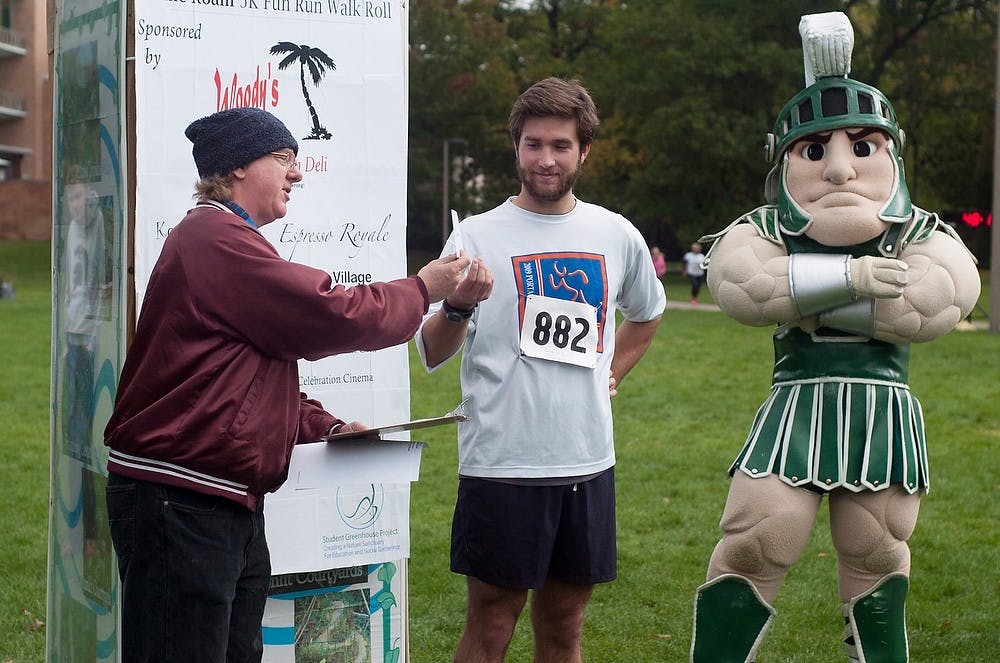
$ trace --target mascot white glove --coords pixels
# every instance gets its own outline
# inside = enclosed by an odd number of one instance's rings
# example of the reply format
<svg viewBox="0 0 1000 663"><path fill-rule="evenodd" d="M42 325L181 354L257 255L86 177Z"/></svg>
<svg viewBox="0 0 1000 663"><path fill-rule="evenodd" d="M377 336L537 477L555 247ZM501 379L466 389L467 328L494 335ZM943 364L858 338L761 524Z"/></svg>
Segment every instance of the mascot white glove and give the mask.
<svg viewBox="0 0 1000 663"><path fill-rule="evenodd" d="M904 262L897 259L871 256L864 256L859 258L854 258L849 261L849 269L851 281L851 288L855 296L859 298L896 298L902 295L904 287L910 280L907 273L908 265Z"/></svg>

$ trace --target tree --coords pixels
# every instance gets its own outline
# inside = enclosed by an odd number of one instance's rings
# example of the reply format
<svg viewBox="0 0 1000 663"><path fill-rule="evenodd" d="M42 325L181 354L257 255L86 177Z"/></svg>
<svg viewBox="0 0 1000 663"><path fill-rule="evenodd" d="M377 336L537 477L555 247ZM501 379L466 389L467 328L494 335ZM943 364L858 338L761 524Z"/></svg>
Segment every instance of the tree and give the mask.
<svg viewBox="0 0 1000 663"><path fill-rule="evenodd" d="M803 14L837 10L848 13L856 33L852 77L879 87L891 100L908 135L907 180L916 203L929 209L989 207L992 173L994 72L998 0L773 0L765 5L737 0L550 0L486 2L482 0L423 0L411 4L410 236L440 238L441 144L447 137L463 137L468 155L460 182L478 182L462 209L467 214L493 205L517 189L504 122L514 97L530 83L549 75L579 78L590 90L600 110L603 124L577 189L583 197L625 213L652 242L678 249L703 233L719 229L738 214L763 203L763 183L768 169L761 147L781 108L804 85L798 23Z"/></svg>
<svg viewBox="0 0 1000 663"><path fill-rule="evenodd" d="M882 1L855 4L850 14L857 33L854 77L879 87L893 104L907 136L907 182L915 202L929 209L989 209L992 183L992 143L997 0L951 1L934 0L900 3Z"/></svg>
<svg viewBox="0 0 1000 663"><path fill-rule="evenodd" d="M538 78L550 75L578 76L578 72L564 56L569 52L576 58L593 46L578 43L576 30L565 30L561 22L544 19L537 9L527 9L514 0L424 0L410 5L410 86L408 225L408 241L411 246L436 251L440 246L442 215L442 145L448 139L461 139L463 159L455 160L454 205L463 216L495 206L500 200L517 192L518 187L506 122L512 102L519 93ZM548 0L540 5L558 4L560 16L574 15L578 9L585 20L575 23L583 33L596 31L586 23L601 12L587 14L587 6L597 4L578 0ZM566 39L566 48L553 47L553 40Z"/></svg>
<svg viewBox="0 0 1000 663"><path fill-rule="evenodd" d="M454 0L422 0L411 4L409 72L408 241L410 246L432 251L439 251L442 221L442 154L444 141L461 139L463 147L453 144L452 155L462 154L467 158L454 160L449 169L453 175L451 204L463 216L480 211L492 202L509 193L513 185L509 140L506 133L506 118L510 101L520 91L510 66L511 50L497 3L480 0L461 2Z"/></svg>
<svg viewBox="0 0 1000 663"><path fill-rule="evenodd" d="M314 85L319 85L328 67L331 71L336 69L335 63L329 56L319 49L304 45L296 45L290 42L280 42L269 49L272 55L288 53L278 64L279 70L283 70L297 62L300 67L300 76L301 90L312 119L312 131L303 139L322 139L329 140L332 136L320 123L318 115L309 95L306 83L306 72L307 68Z"/></svg>
<svg viewBox="0 0 1000 663"><path fill-rule="evenodd" d="M796 29L802 3L774 2L763 13L757 6L739 2L695 1L665 3L635 2L612 16L602 39L601 68L592 65L589 82L605 119L588 176L586 194L620 210L638 226L649 242L658 244L675 260L686 245L709 231L719 229L740 213L761 204L763 183L767 170L762 148L765 134L771 130L778 108L802 86L801 57ZM605 154L609 142L614 151Z"/></svg>

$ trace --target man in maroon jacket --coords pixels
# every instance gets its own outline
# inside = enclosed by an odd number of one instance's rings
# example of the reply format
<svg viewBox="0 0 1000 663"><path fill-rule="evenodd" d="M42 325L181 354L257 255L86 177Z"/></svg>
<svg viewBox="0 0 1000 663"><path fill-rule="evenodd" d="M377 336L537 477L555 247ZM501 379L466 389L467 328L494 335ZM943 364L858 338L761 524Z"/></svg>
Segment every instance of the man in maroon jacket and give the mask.
<svg viewBox="0 0 1000 663"><path fill-rule="evenodd" d="M296 161L298 143L276 117L258 109L241 108L222 111L195 121L187 129L199 175L196 205L167 237L150 279L104 438L109 451L107 497L110 526L122 583L122 662L230 662L262 660L261 622L270 576L270 561L264 533L263 496L283 484L294 443L315 440L334 430L365 430L360 422L345 423L299 392L297 361L362 350L376 350L405 342L413 336L430 304L452 294L470 260L464 256L434 260L410 278L349 288L333 286L327 272L284 260L257 229L285 215L293 184L303 178Z"/></svg>

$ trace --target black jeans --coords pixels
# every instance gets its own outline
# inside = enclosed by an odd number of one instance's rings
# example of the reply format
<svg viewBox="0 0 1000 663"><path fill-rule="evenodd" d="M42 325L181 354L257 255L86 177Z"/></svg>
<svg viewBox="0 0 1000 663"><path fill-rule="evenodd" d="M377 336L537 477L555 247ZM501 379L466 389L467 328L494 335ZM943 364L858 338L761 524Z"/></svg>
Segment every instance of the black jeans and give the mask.
<svg viewBox="0 0 1000 663"><path fill-rule="evenodd" d="M112 540L118 558L121 581L122 646L121 663L233 663L260 662L263 650L261 631L263 611L270 580L270 567L262 509L252 513L235 502L165 485L132 480L111 473L107 486L108 513Z"/></svg>

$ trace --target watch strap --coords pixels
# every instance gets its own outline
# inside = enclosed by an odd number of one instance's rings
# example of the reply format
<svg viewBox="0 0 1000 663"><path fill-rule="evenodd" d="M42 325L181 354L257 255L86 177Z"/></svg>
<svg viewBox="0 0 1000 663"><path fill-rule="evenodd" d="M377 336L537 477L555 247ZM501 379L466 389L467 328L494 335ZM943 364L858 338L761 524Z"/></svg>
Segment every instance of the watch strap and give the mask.
<svg viewBox="0 0 1000 663"><path fill-rule="evenodd" d="M471 309L462 309L451 306L446 299L442 301L442 308L447 319L457 322L467 320L471 318L475 310L475 306Z"/></svg>

